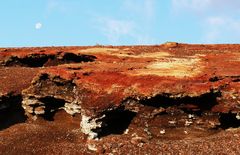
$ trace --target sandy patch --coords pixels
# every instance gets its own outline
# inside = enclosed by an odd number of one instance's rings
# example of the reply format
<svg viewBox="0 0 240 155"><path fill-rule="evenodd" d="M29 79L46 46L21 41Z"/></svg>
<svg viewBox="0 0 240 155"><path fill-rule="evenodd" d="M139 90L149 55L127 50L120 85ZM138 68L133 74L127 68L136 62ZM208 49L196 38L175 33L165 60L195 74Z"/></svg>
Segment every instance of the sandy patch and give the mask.
<svg viewBox="0 0 240 155"><path fill-rule="evenodd" d="M146 53L141 53L136 55L136 54L130 52L132 51L127 51L130 49L125 49L121 50L117 48L87 48L89 49L81 50L80 53L97 54L101 54L101 53L103 54L112 55L120 57L124 57L137 58L159 58L169 56L171 55L167 52L165 52L161 51L163 52Z"/></svg>
<svg viewBox="0 0 240 155"><path fill-rule="evenodd" d="M139 75L149 75L168 76L173 76L178 78L189 77L193 77L201 73L202 71L201 59L197 58L167 58L165 59L156 61L148 65L143 69L136 70L132 73L130 74Z"/></svg>

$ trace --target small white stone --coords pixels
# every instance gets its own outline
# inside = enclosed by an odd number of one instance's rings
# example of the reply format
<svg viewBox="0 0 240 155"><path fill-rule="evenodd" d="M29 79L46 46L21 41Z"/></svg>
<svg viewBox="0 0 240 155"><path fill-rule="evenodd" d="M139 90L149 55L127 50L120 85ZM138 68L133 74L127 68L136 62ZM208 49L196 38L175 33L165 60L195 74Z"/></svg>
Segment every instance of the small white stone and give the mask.
<svg viewBox="0 0 240 155"><path fill-rule="evenodd" d="M176 121L174 120L170 121L167 122L170 124L176 124Z"/></svg>
<svg viewBox="0 0 240 155"><path fill-rule="evenodd" d="M188 126L192 124L194 122L186 120L185 122L185 126Z"/></svg>
<svg viewBox="0 0 240 155"><path fill-rule="evenodd" d="M136 146L141 147L143 146L143 143L140 143Z"/></svg>
<svg viewBox="0 0 240 155"><path fill-rule="evenodd" d="M239 112L236 116L236 119L240 120L240 114Z"/></svg>
<svg viewBox="0 0 240 155"><path fill-rule="evenodd" d="M165 134L166 133L165 129L162 129L160 132L160 134Z"/></svg>
<svg viewBox="0 0 240 155"><path fill-rule="evenodd" d="M126 129L124 132L124 134L128 134L129 130L130 129Z"/></svg>
<svg viewBox="0 0 240 155"><path fill-rule="evenodd" d="M237 97L233 95L231 95L232 99L235 99L233 100L237 99Z"/></svg>
<svg viewBox="0 0 240 155"><path fill-rule="evenodd" d="M88 149L92 151L97 151L97 150L96 146L92 144L88 144Z"/></svg>
<svg viewBox="0 0 240 155"><path fill-rule="evenodd" d="M194 118L194 114L189 114L188 117L190 119Z"/></svg>

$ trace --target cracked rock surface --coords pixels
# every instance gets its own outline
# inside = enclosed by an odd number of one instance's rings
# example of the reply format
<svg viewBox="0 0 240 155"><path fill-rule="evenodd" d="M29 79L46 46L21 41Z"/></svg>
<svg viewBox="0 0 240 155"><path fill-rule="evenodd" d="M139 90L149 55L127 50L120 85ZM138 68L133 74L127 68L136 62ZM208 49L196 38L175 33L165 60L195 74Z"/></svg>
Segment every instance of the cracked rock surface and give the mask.
<svg viewBox="0 0 240 155"><path fill-rule="evenodd" d="M165 153L174 154L178 153L187 154L219 154L237 154L240 150L239 143L240 127L240 45L193 45L168 42L162 45L150 46L113 46L67 47L17 48L0 48L0 153L7 154L41 154L66 154L146 154Z"/></svg>

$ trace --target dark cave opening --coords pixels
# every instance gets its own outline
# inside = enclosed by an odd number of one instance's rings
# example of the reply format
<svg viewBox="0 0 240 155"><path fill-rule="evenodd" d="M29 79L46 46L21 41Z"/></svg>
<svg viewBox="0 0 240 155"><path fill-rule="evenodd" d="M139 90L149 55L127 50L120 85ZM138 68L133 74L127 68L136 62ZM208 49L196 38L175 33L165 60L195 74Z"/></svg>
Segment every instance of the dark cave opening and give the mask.
<svg viewBox="0 0 240 155"><path fill-rule="evenodd" d="M65 103L65 100L61 99L57 99L53 97L47 97L39 99L40 102L44 103L45 109L44 108L45 113L41 115L44 119L50 121L54 121L54 116L57 111L62 107L64 107Z"/></svg>
<svg viewBox="0 0 240 155"><path fill-rule="evenodd" d="M73 63L88 62L93 62L96 58L95 56L87 55L77 55L73 53L64 53L62 60L68 63Z"/></svg>
<svg viewBox="0 0 240 155"><path fill-rule="evenodd" d="M220 128L224 129L233 128L239 128L240 126L240 119L237 119L237 114L229 113L221 113L219 117L219 120L221 124L220 123Z"/></svg>
<svg viewBox="0 0 240 155"><path fill-rule="evenodd" d="M0 130L6 129L7 128L15 124L22 123L24 123L27 119L25 112L21 105L22 100L22 96L20 95L8 95L10 96L5 96L0 98Z"/></svg>
<svg viewBox="0 0 240 155"><path fill-rule="evenodd" d="M108 111L104 113L105 117L103 119L99 120L103 123L101 128L94 129L93 131L97 133L99 138L104 137L108 135L119 135L123 134L126 129L128 129L128 127L130 124L132 120L136 115L136 113L128 110L124 110L123 108L119 108L115 110Z"/></svg>
<svg viewBox="0 0 240 155"><path fill-rule="evenodd" d="M207 111L211 111L211 110L214 106L218 104L217 99L217 97L219 97L222 95L218 92L214 93L215 92L211 92L209 93L203 94L199 96L193 97L186 96L182 97L170 97L170 95L168 94L158 95L149 99L143 99L138 102L139 104L156 108L160 108L160 107L164 108L175 107L182 110L187 113L191 113L193 112L199 115L201 115L202 112Z"/></svg>
<svg viewBox="0 0 240 155"><path fill-rule="evenodd" d="M14 66L31 67L43 67L46 62L50 59L54 59L54 55L37 54L33 54L22 58L16 57L17 56L12 57L6 61L5 66L9 66L7 67Z"/></svg>

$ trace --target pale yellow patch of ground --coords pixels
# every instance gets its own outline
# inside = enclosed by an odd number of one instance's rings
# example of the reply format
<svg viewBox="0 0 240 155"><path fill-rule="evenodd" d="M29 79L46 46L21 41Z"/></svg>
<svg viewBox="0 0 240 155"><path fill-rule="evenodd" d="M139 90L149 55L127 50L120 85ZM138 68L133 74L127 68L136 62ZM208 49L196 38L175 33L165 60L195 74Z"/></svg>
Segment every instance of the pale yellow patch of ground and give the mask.
<svg viewBox="0 0 240 155"><path fill-rule="evenodd" d="M199 58L168 58L163 61L158 60L148 65L143 69L136 70L129 74L138 75L149 75L168 76L172 76L178 78L189 77L193 77L201 73L203 68L201 64L201 59Z"/></svg>
<svg viewBox="0 0 240 155"><path fill-rule="evenodd" d="M134 53L128 52L130 53L126 52L129 50L125 49L121 50L117 48L87 48L89 49L81 50L80 53L82 53L97 54L101 53L109 55L113 55L115 56L122 57L139 58L159 58L169 56L171 55L167 52L163 52L147 53L143 53L136 55Z"/></svg>
<svg viewBox="0 0 240 155"><path fill-rule="evenodd" d="M164 57L171 56L168 52L156 52L154 53L142 53L137 55L133 55L121 54L117 56L120 56L128 57L135 58L160 58Z"/></svg>
<svg viewBox="0 0 240 155"><path fill-rule="evenodd" d="M103 48L95 47L93 48L89 48L82 50L79 51L82 53L93 53L91 54L97 53L95 54L100 53L105 53L103 54L107 53L106 54L113 52L117 52L120 50L117 48Z"/></svg>

